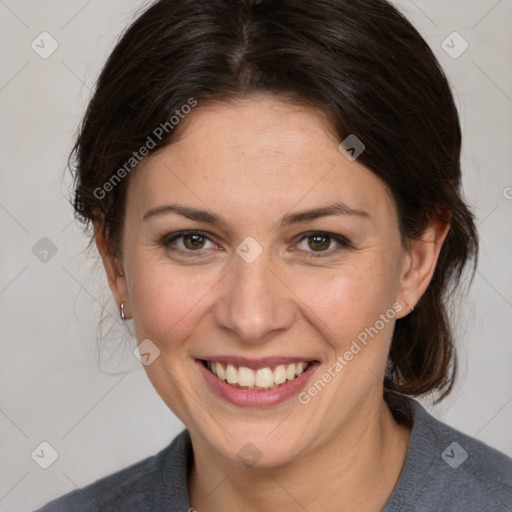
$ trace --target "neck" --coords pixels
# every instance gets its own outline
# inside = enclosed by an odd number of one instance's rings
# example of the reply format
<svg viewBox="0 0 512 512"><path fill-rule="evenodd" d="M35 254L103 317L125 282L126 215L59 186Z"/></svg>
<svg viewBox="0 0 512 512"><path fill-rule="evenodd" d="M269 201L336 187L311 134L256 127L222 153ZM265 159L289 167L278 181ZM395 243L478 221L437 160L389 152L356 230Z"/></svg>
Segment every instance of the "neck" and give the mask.
<svg viewBox="0 0 512 512"><path fill-rule="evenodd" d="M192 507L199 511L206 510L213 512L221 511L248 510L255 512L283 509L291 512L308 510L373 512L382 510L397 482L406 457L411 428L397 423L384 400L380 398L380 402L366 404L342 431L335 432L313 450L283 466L267 468L246 468L227 462L214 454L191 434L194 450L194 465L189 476L189 494Z"/></svg>

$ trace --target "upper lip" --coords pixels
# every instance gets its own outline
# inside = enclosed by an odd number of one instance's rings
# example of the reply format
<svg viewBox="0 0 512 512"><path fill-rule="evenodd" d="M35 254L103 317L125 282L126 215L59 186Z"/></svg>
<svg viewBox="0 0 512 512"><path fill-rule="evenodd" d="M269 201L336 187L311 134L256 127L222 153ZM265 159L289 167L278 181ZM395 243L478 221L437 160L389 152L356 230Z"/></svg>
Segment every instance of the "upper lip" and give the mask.
<svg viewBox="0 0 512 512"><path fill-rule="evenodd" d="M200 360L213 362L218 362L226 364L232 364L233 366L250 368L255 370L266 367L271 367L285 364L289 364L303 362L314 362L317 360L300 357L275 356L256 358L249 358L241 356L221 355L214 355L216 356L211 356L200 358Z"/></svg>

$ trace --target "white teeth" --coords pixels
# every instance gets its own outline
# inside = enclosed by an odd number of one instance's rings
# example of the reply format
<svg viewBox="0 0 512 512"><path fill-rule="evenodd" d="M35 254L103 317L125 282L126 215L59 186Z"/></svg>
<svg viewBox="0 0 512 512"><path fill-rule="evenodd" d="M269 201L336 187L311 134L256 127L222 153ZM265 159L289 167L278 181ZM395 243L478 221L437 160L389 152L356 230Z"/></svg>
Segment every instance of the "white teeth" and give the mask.
<svg viewBox="0 0 512 512"><path fill-rule="evenodd" d="M256 371L255 378L255 385L259 387L266 388L272 386L274 383L274 377L273 373L271 369L267 367L261 368Z"/></svg>
<svg viewBox="0 0 512 512"><path fill-rule="evenodd" d="M286 378L286 366L284 365L280 365L275 368L274 373L274 381L276 384L280 384L284 383L287 379Z"/></svg>
<svg viewBox="0 0 512 512"><path fill-rule="evenodd" d="M234 385L239 388L243 387L250 389L258 388L261 389L272 389L301 375L309 366L309 362L303 362L279 365L274 368L266 367L255 370L247 367L236 367L231 364L224 365L224 363L208 361L207 366L218 378Z"/></svg>
<svg viewBox="0 0 512 512"><path fill-rule="evenodd" d="M231 384L239 383L239 379L238 372L234 366L230 364L228 364L226 369L225 376L226 381Z"/></svg>
<svg viewBox="0 0 512 512"><path fill-rule="evenodd" d="M245 367L240 367L238 371L238 377L240 386L247 387L249 387L254 386L255 380L255 374L253 370L249 368Z"/></svg>
<svg viewBox="0 0 512 512"><path fill-rule="evenodd" d="M221 363L217 362L215 364L216 374L221 380L225 380L225 372L223 368Z"/></svg>

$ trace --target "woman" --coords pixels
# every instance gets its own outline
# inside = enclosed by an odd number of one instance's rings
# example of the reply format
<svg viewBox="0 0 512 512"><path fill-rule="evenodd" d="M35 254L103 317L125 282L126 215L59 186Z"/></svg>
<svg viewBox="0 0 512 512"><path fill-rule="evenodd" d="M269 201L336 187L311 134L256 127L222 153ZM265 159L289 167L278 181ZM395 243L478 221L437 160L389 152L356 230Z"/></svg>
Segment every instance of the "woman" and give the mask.
<svg viewBox="0 0 512 512"><path fill-rule="evenodd" d="M142 363L156 391L187 428L162 452L46 505L41 511L223 511L246 510L327 511L510 510L512 499L512 459L432 418L413 397L435 392L441 400L453 387L456 365L447 301L470 263L476 264L478 241L473 217L462 198L460 166L461 133L457 111L446 79L426 42L398 11L384 0L261 0L159 0L140 16L119 41L103 70L77 139L75 209L81 220L94 226L94 236L121 318L132 318Z"/></svg>

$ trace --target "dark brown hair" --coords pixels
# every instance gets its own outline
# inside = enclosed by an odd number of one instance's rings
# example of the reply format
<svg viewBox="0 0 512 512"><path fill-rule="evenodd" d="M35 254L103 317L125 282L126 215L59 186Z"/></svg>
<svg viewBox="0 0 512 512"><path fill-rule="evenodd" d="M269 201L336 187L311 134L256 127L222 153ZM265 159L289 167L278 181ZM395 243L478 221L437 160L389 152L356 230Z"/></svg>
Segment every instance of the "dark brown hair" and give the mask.
<svg viewBox="0 0 512 512"><path fill-rule="evenodd" d="M429 46L411 24L394 6L383 0L158 0L133 22L116 45L102 71L81 126L71 159L76 158L74 207L78 217L89 227L91 220L101 220L111 254L119 255L125 209L125 194L130 172L107 190L103 187L148 140L152 133L193 98L199 105L214 101L224 102L262 92L320 109L327 116L340 141L354 133L367 147L358 160L380 177L392 193L398 212L400 230L404 241L420 237L430 216L449 211L450 232L443 246L432 281L412 314L396 321L384 384L387 390L415 396L437 390L442 398L452 389L456 366L453 336L447 304L452 292L459 288L464 269L471 260L476 264L478 241L474 220L462 197L460 164L461 132L457 110L447 80ZM149 152L155 152L174 140L179 130L169 129Z"/></svg>

